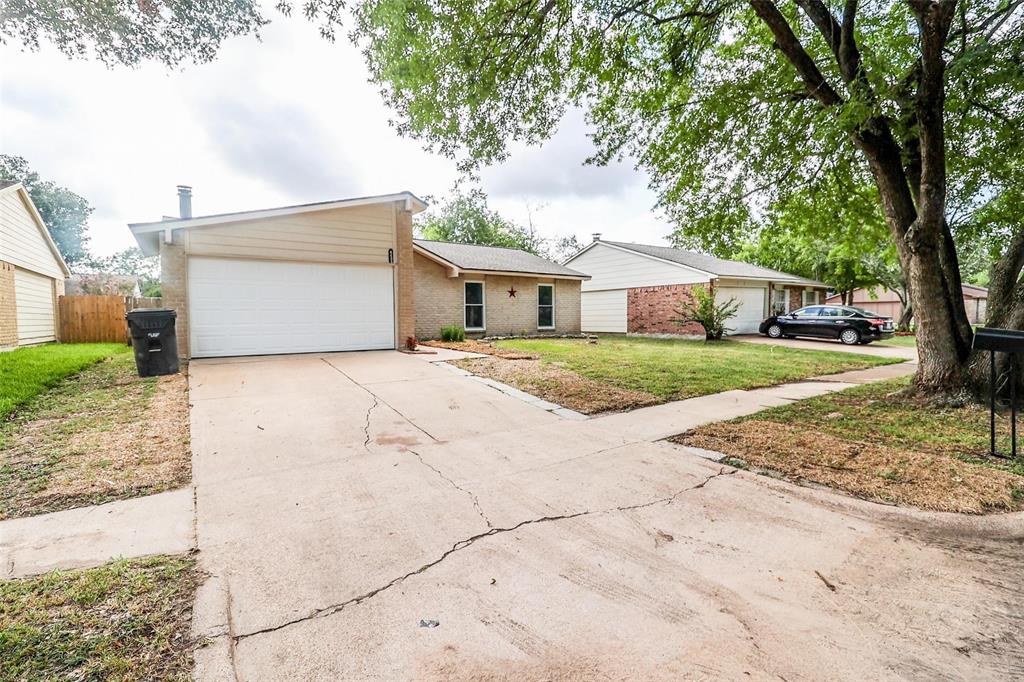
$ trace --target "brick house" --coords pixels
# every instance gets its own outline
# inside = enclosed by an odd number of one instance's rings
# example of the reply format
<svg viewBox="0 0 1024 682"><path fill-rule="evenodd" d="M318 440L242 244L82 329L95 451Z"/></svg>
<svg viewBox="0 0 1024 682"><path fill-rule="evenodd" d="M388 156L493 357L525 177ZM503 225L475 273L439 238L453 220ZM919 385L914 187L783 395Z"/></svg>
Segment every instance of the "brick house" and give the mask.
<svg viewBox="0 0 1024 682"><path fill-rule="evenodd" d="M607 241L596 235L594 241L567 261L566 265L592 276L582 284L581 303L581 323L583 332L610 332L648 334L701 334L703 329L695 322L680 326L675 320L680 300L690 296L694 287L706 287L720 300L733 299L740 303L737 315L727 323L733 334L757 333L760 322L771 314L788 312L807 305L824 302L828 287L824 283L742 262L721 259L676 248Z"/></svg>
<svg viewBox="0 0 1024 682"><path fill-rule="evenodd" d="M0 182L0 348L11 348L57 341L59 334L57 298L64 294L65 279L70 272L29 194L20 182Z"/></svg>
<svg viewBox="0 0 1024 682"><path fill-rule="evenodd" d="M456 324L475 334L541 333L550 335L580 331L580 284L587 276L520 250L413 240L412 216L427 205L409 192L197 217L191 215L192 188L179 186L179 218L129 225L143 253L161 257L161 282L164 304L177 311L177 339L182 358L402 348L410 337L435 338L443 325Z"/></svg>

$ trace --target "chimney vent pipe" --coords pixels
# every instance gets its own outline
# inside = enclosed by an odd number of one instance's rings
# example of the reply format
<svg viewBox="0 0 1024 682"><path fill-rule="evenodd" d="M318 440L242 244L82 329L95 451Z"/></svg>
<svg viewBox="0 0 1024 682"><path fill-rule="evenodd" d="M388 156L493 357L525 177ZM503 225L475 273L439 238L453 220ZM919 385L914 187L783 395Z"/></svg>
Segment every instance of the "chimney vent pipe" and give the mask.
<svg viewBox="0 0 1024 682"><path fill-rule="evenodd" d="M192 187L185 185L178 185L177 189L179 201L179 218L186 219L192 218Z"/></svg>

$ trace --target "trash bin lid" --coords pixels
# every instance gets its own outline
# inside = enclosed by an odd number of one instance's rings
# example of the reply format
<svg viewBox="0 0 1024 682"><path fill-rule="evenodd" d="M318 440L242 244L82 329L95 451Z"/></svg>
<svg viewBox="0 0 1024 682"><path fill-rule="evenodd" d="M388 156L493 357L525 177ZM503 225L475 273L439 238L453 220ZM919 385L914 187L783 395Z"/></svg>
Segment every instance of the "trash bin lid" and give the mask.
<svg viewBox="0 0 1024 682"><path fill-rule="evenodd" d="M176 312L174 309L164 308L137 308L126 313L126 318L143 318L147 317L164 318L176 318Z"/></svg>

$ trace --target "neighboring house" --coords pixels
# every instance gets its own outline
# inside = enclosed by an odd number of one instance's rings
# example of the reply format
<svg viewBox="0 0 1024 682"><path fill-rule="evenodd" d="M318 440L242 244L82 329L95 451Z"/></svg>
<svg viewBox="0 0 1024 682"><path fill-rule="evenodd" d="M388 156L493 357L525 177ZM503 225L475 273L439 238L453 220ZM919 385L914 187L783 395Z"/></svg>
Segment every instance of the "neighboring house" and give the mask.
<svg viewBox="0 0 1024 682"><path fill-rule="evenodd" d="M162 304L176 310L179 350L182 357L201 357L401 348L410 337L436 338L444 324L455 324L493 333L532 331L555 333L579 331L579 283L585 276L523 252L413 240L412 216L427 206L409 192L193 218L190 187L179 186L180 218L129 225L144 254L161 256ZM555 324L547 329L549 315Z"/></svg>
<svg viewBox="0 0 1024 682"><path fill-rule="evenodd" d="M0 349L56 341L59 333L57 298L64 293L64 281L70 272L30 196L21 183L0 182Z"/></svg>
<svg viewBox="0 0 1024 682"><path fill-rule="evenodd" d="M742 262L721 259L676 248L607 241L595 235L595 241L566 261L565 265L589 274L592 278L582 284L582 331L587 332L606 332L652 334L695 334L703 332L698 324L692 323L681 326L675 322L679 303L696 286L710 287L717 300L735 299L739 304L738 314L727 323L734 334L757 333L759 324L770 314L790 312L804 306L823 302L828 288L824 283Z"/></svg>
<svg viewBox="0 0 1024 682"><path fill-rule="evenodd" d="M65 283L65 295L115 295L141 297L141 293L138 278L130 275L102 272L76 274L68 278Z"/></svg>
<svg viewBox="0 0 1024 682"><path fill-rule="evenodd" d="M875 288L858 288L853 291L850 304L859 307L899 320L903 311L903 306L896 292L883 287ZM983 324L986 320L988 289L963 283L962 288L964 303L969 321L973 324ZM827 302L835 304L842 304L842 298L839 293L828 298Z"/></svg>
<svg viewBox="0 0 1024 682"><path fill-rule="evenodd" d="M415 263L416 332L419 338L436 338L442 326L452 325L463 326L470 335L562 334L580 332L580 285L588 276L523 250L416 239L414 243Z"/></svg>

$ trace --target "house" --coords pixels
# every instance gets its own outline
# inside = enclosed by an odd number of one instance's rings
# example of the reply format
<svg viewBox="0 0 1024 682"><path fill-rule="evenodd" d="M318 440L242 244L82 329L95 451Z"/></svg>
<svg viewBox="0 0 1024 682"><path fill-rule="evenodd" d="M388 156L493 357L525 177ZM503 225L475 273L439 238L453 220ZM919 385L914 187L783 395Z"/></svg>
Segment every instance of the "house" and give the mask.
<svg viewBox="0 0 1024 682"><path fill-rule="evenodd" d="M899 320L903 311L903 305L896 292L884 287L860 288L851 291L850 304L859 307ZM984 324L986 318L988 289L975 285L962 284L963 298L969 321L973 324ZM827 303L838 304L843 304L841 294L835 294L827 299Z"/></svg>
<svg viewBox="0 0 1024 682"><path fill-rule="evenodd" d="M144 254L160 255L163 303L177 311L177 336L181 357L203 357L402 348L411 337L437 338L443 325L456 324L475 334L539 333L554 334L580 331L580 284L587 276L520 250L413 240L412 215L427 208L424 202L407 192L207 216L193 216L191 187L178 187L180 217L129 225Z"/></svg>
<svg viewBox="0 0 1024 682"><path fill-rule="evenodd" d="M582 331L587 332L608 332L650 334L695 334L703 332L698 324L692 323L681 326L675 322L678 304L696 286L709 287L718 300L735 299L739 306L736 316L726 324L734 334L756 333L759 325L769 314L786 313L804 306L823 302L828 288L824 283L742 262L726 260L677 248L608 241L595 234L594 241L567 261L565 265L590 275L591 279L582 283Z"/></svg>
<svg viewBox="0 0 1024 682"><path fill-rule="evenodd" d="M0 186L0 348L10 348L56 341L59 333L57 298L64 293L64 282L70 272L30 196L24 186L17 182L2 182Z"/></svg>

